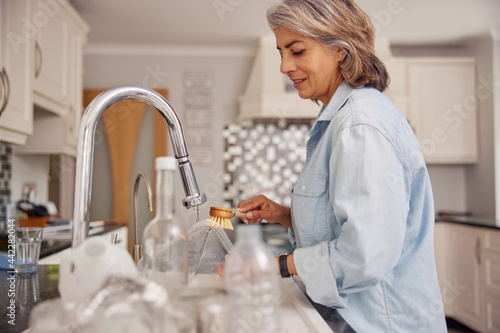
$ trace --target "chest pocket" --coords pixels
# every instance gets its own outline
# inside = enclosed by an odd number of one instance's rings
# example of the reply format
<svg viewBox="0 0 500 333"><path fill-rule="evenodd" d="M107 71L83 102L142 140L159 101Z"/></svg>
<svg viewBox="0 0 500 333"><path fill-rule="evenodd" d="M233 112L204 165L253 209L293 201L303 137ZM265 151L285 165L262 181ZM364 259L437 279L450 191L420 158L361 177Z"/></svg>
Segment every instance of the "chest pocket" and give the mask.
<svg viewBox="0 0 500 333"><path fill-rule="evenodd" d="M327 239L328 237L327 206L328 201L327 188L327 174L315 174L309 175L305 174L299 179L295 185L293 193L292 209L294 225L294 231L299 247L314 245Z"/></svg>

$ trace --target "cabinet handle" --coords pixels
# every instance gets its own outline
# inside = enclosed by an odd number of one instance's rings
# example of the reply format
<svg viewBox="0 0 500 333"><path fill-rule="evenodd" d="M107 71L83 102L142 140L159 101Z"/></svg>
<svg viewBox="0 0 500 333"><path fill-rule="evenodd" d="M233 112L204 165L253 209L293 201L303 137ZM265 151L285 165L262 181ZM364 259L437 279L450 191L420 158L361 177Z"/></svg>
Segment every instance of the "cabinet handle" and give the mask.
<svg viewBox="0 0 500 333"><path fill-rule="evenodd" d="M35 57L36 55L35 62L35 79L39 77L42 68L43 62L43 56L42 51L38 43L39 42L35 42Z"/></svg>
<svg viewBox="0 0 500 333"><path fill-rule="evenodd" d="M71 107L70 105L69 110L68 120L69 124L69 132L72 133L73 133L75 128L76 116L75 111L72 105Z"/></svg>
<svg viewBox="0 0 500 333"><path fill-rule="evenodd" d="M10 82L7 71L3 67L2 69L2 92L4 96L2 105L0 109L0 115L2 114L6 107L8 103L10 96L10 92L11 88L10 86Z"/></svg>
<svg viewBox="0 0 500 333"><path fill-rule="evenodd" d="M3 108L5 95L5 85L3 73L3 69L1 70L0 71L0 94L1 98L0 99L0 116L1 116Z"/></svg>
<svg viewBox="0 0 500 333"><path fill-rule="evenodd" d="M479 265L481 264L480 248L481 240L479 237L477 238L476 239L475 246L474 250L476 259Z"/></svg>

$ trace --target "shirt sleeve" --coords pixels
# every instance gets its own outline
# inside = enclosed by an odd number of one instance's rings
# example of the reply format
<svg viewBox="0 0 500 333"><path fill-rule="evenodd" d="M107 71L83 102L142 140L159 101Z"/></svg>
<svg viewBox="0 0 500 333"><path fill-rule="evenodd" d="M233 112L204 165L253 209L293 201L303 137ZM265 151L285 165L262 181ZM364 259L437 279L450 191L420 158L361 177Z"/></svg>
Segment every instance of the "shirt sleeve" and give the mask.
<svg viewBox="0 0 500 333"><path fill-rule="evenodd" d="M368 125L358 125L342 130L337 138L333 140L329 162L329 191L327 200L333 214L327 215L328 223L339 223L340 231L335 239L307 247L294 250L294 261L298 274L304 282L308 294L313 301L330 307L345 307L349 294L361 291L377 284L394 268L400 259L406 230L406 221L409 210L410 184L410 177L405 165L387 138L374 128Z"/></svg>

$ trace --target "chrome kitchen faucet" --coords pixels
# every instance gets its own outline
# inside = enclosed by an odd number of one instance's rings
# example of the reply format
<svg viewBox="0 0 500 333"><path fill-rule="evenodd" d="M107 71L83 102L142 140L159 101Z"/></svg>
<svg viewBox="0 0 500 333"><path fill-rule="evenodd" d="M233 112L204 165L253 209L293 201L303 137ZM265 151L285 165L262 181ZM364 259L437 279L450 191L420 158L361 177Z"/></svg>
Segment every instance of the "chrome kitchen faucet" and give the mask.
<svg viewBox="0 0 500 333"><path fill-rule="evenodd" d="M161 114L167 124L174 154L178 162L180 174L186 197L182 200L184 207L188 208L200 205L207 200L206 195L199 192L193 168L188 158L188 152L180 122L175 112L166 99L154 91L146 88L129 86L110 89L103 92L90 103L83 114L79 130L77 151L75 189L72 236L72 249L78 247L87 238L89 229L89 213L91 197L93 153L96 126L103 112L111 105L121 100L130 99L142 101L154 108Z"/></svg>

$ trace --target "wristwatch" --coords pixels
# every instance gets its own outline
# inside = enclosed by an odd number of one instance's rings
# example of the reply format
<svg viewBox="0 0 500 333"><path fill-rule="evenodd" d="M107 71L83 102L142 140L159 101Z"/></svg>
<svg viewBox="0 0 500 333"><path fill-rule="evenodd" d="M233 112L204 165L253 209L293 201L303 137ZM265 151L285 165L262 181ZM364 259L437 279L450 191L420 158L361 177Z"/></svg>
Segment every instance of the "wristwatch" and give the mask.
<svg viewBox="0 0 500 333"><path fill-rule="evenodd" d="M279 268L282 278L286 278L291 276L288 270L287 263L287 259L288 253L280 253L279 258Z"/></svg>

